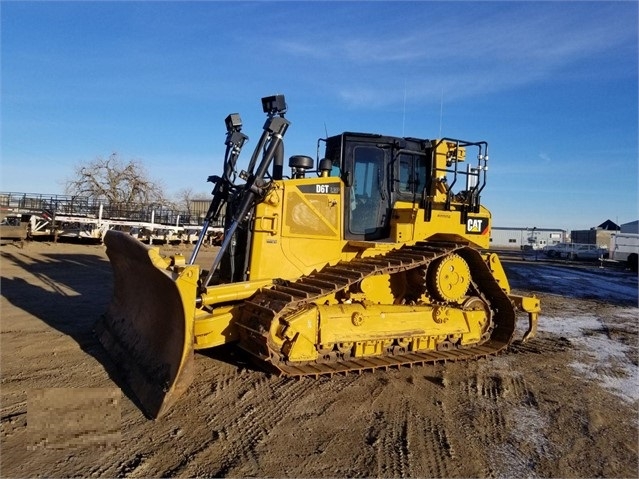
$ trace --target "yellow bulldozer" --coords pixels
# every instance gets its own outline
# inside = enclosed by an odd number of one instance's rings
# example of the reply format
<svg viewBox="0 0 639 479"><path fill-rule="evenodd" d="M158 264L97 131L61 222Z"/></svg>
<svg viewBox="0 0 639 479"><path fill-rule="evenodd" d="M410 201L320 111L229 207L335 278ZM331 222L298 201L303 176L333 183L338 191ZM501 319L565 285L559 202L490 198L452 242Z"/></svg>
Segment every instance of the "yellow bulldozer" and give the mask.
<svg viewBox="0 0 639 479"><path fill-rule="evenodd" d="M285 376L322 376L437 362L476 359L501 352L513 341L517 309L528 313L529 326L523 340L534 337L540 305L538 298L513 295L498 255L488 252L492 214L479 201L487 179L488 143L445 138L433 140L348 132L317 140L317 169L311 156L296 155L289 158L290 174L285 174L283 139L289 126L283 94L261 99L267 119L246 170L237 173L237 161L246 139L238 113L226 117L226 150L222 175L208 177L214 185L202 232L224 214L225 228L224 240L209 271L195 264L205 234L201 234L189 259L180 255L166 257L126 233L109 230L104 239L114 275L114 294L108 309L95 326L98 337L135 395L148 418L161 417L192 382L194 351L234 342L266 369ZM321 161L319 153L322 143L325 149Z"/></svg>

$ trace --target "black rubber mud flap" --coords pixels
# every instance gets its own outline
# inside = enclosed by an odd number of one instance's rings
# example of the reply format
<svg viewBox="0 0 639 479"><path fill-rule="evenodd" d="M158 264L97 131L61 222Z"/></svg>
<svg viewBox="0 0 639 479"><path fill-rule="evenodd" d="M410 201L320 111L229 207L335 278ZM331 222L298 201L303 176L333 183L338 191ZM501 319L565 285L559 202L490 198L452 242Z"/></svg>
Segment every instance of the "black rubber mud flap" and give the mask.
<svg viewBox="0 0 639 479"><path fill-rule="evenodd" d="M179 275L166 269L166 263L157 250L145 245L125 232L108 231L104 239L114 276L114 288L113 297L108 309L96 325L96 335L109 354L147 416L154 419L162 416L188 387L193 380L193 313L197 283L197 273L188 269Z"/></svg>

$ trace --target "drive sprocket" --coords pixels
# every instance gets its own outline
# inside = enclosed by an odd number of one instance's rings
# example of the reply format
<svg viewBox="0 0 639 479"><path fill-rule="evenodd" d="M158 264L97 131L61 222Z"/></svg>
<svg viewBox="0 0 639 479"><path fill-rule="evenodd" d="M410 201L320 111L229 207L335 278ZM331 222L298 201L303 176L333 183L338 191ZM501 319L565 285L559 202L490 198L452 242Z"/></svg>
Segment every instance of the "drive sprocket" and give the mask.
<svg viewBox="0 0 639 479"><path fill-rule="evenodd" d="M464 298L469 287L471 280L470 269L466 261L459 255L455 253L451 253L435 260L429 267L427 273L427 288L431 296L440 301L449 302L459 302Z"/></svg>

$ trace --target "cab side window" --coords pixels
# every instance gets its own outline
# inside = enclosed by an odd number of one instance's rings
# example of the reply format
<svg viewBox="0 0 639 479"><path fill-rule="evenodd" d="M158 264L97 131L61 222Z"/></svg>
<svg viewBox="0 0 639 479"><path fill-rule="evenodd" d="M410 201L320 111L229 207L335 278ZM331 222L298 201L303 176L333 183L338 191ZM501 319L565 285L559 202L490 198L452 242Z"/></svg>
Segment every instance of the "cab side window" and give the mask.
<svg viewBox="0 0 639 479"><path fill-rule="evenodd" d="M417 155L401 154L399 158L399 193L403 195L420 195L425 187L426 181L426 165L423 157Z"/></svg>

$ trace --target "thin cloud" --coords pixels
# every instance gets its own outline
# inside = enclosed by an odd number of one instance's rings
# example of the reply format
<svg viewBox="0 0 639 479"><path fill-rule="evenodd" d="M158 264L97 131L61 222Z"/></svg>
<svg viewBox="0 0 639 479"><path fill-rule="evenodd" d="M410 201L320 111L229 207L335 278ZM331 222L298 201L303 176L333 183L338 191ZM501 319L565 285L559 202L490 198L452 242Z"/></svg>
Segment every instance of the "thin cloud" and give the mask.
<svg viewBox="0 0 639 479"><path fill-rule="evenodd" d="M312 60L324 74L347 80L337 88L338 97L352 106L382 107L396 102L403 92L388 96L389 82L395 83L400 75L410 87L410 99L414 101L438 100L443 87L448 100L496 92L537 82L570 71L570 67L585 59L636 43L636 29L627 28L627 20L618 10L606 5L557 5L550 3L541 10L521 6L505 7L503 3L491 14L472 18L455 15L451 19L432 21L414 20L412 29L408 23L404 33L390 28L391 33L375 36L351 28L348 34L324 38L321 32L315 37L306 35L303 41L281 41L277 45L282 51L298 60Z"/></svg>

